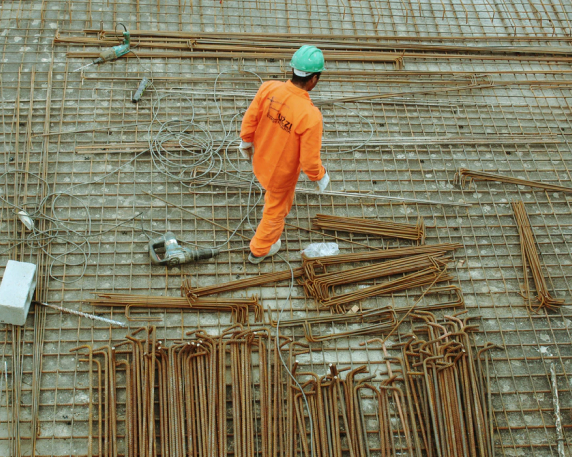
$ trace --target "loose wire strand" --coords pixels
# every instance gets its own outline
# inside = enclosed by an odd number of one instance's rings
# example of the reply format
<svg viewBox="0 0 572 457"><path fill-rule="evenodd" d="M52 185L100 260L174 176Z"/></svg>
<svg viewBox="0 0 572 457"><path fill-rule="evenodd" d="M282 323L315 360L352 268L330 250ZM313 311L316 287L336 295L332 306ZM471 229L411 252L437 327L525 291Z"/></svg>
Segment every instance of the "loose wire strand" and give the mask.
<svg viewBox="0 0 572 457"><path fill-rule="evenodd" d="M308 413L310 428L311 456L315 456L314 441L313 437L314 433L313 422L311 412L307 398L303 389L285 362L282 356L282 352L277 344L277 351L278 351L280 360L287 373L294 382L301 393ZM280 330L280 323L283 312L287 303L289 303L292 295L294 283L294 272L292 266L282 255L278 254L276 255L285 262L290 270L291 276L288 294L282 303L279 310L276 326L276 341L279 342ZM305 437L301 438L305 440Z"/></svg>

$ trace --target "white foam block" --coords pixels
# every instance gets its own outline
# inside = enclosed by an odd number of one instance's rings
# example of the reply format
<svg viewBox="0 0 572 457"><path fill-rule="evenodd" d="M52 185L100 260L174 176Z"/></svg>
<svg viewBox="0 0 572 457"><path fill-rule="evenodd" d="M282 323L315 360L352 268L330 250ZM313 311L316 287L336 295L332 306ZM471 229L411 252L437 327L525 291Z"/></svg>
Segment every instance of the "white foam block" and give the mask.
<svg viewBox="0 0 572 457"><path fill-rule="evenodd" d="M36 285L36 265L34 264L9 260L6 267L0 286L0 322L8 324L20 325L24 325L29 309Z"/></svg>

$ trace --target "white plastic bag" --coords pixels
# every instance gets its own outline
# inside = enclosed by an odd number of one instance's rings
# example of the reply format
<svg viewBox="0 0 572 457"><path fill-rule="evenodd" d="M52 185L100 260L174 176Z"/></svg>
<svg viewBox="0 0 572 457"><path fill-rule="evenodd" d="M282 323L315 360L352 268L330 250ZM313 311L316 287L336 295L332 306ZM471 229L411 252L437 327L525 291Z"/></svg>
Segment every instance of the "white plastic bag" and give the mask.
<svg viewBox="0 0 572 457"><path fill-rule="evenodd" d="M301 253L308 257L314 257L331 256L338 255L340 251L337 243L312 243L305 248Z"/></svg>

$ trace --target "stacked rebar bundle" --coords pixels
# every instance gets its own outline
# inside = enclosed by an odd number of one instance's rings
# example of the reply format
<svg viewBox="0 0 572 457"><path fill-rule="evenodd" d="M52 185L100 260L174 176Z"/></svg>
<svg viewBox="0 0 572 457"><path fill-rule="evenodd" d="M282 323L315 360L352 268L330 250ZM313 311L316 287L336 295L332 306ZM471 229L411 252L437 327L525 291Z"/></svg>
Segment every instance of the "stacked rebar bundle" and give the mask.
<svg viewBox="0 0 572 457"><path fill-rule="evenodd" d="M310 280L306 280L303 284L307 294L315 298L320 303L332 299L335 293L334 290L336 286L366 281L377 278L420 270L437 266L444 266L444 257L425 254L412 256L391 260L361 267L316 275Z"/></svg>
<svg viewBox="0 0 572 457"><path fill-rule="evenodd" d="M288 433L285 386L290 387L291 380L287 381L277 352L283 350L289 363L307 351L304 347L296 350L297 344L282 350L283 345L292 341L282 336L279 342L267 329L245 330L238 323L215 338L199 330L187 334L188 340L168 346L157 338L155 327L141 328L113 347L107 346L97 349L85 346L72 349L86 356L80 360L89 363L90 390L89 441L88 455L94 455L95 447L105 457L122 454L129 457L142 456L179 456L224 457L231 455L239 457L290 455L284 451L295 438ZM119 400L118 392L125 387L124 400ZM124 409L124 413L121 419L117 409ZM124 433L124 442L118 440Z"/></svg>
<svg viewBox="0 0 572 457"><path fill-rule="evenodd" d="M497 174L463 168L460 168L455 175L454 180L455 183L459 183L463 186L474 181L486 181L499 182L542 189L557 192L572 193L572 188L535 181L518 178Z"/></svg>
<svg viewBox="0 0 572 457"><path fill-rule="evenodd" d="M441 243L441 244L417 246L354 253L346 254L341 254L334 256L312 257L308 257L302 254L304 274L308 278L313 278L318 270L327 272L327 266L349 263L401 258L407 256L423 254L429 254L442 255L447 252L451 252L462 247L460 243Z"/></svg>
<svg viewBox="0 0 572 457"><path fill-rule="evenodd" d="M434 266L429 268L410 273L396 279L389 280L381 284L362 288L355 291L336 295L331 298L319 302L319 307L332 309L335 312L340 313L345 312L345 305L357 301L376 296L390 294L414 288L428 287L440 282L454 279L451 275L445 273L445 269Z"/></svg>
<svg viewBox="0 0 572 457"><path fill-rule="evenodd" d="M287 327L302 326L306 340L313 343L347 337L372 334L387 334L400 326L395 317L401 314L411 313L411 308L395 308L391 306L386 306L365 311L353 312L342 314L324 314L320 316L285 320L280 320L280 328ZM442 287L433 287L425 292L424 295L447 295L450 299L434 304L414 307L415 313L455 308L465 308L465 303L461 290L456 286L451 285ZM317 335L312 326L326 325L330 326L334 324L341 324L352 325L352 329ZM277 327L277 322L271 321L273 327Z"/></svg>
<svg viewBox="0 0 572 457"><path fill-rule="evenodd" d="M392 356L381 340L374 340L382 343L385 371L379 380L367 372L366 366L358 367L343 377L335 365L331 365L328 373L324 376L300 370L295 373L309 403L309 418L304 417L304 406L300 389L293 385L295 417L295 435L303 456L309 456L312 444L316 455L339 457L346 455L364 457L372 455L393 456L397 455L447 457L489 457L493 455L491 397L489 387L488 360L484 352L496 346L489 344L477 352L473 349L468 336L471 327L456 317L448 316L444 325L438 324L431 312L413 316L427 323L414 331L415 337L402 344L400 356ZM366 418L366 412L376 410L375 416ZM313 444L308 442L303 438L313 436Z"/></svg>
<svg viewBox="0 0 572 457"><path fill-rule="evenodd" d="M312 276L302 282L307 297L313 297L320 308L327 308L339 313L345 312L345 305L367 298L396 292L417 287L429 286L452 278L446 271L447 262L451 259L443 255L444 250L440 253L403 257L371 265L323 274L314 274L315 268L310 269L305 265ZM405 275L396 278L390 279L380 284L362 287L350 292L336 293L336 287L401 274Z"/></svg>
<svg viewBox="0 0 572 457"><path fill-rule="evenodd" d="M192 288L190 279L186 279L183 283L181 288L181 292L183 296L187 297L193 304L198 297L239 290L271 283L288 280L302 276L304 272L302 268L297 268L292 270L287 270L263 274L256 276L214 285Z"/></svg>
<svg viewBox="0 0 572 457"><path fill-rule="evenodd" d="M201 287L192 287L190 278L183 282L181 289L182 296L186 297L193 303L199 297L212 295L255 287L266 284L289 280L293 277L297 279L303 276L310 279L316 277L316 270L325 271L327 266L348 263L398 258L412 255L428 253L439 255L452 251L461 247L459 243L442 243L442 244L418 246L355 253L332 256L308 258L302 253L304 267L262 274L257 276Z"/></svg>
<svg viewBox="0 0 572 457"><path fill-rule="evenodd" d="M445 316L446 321L444 325L438 324L430 313L425 313L412 316L427 322L424 326L414 331L415 338L411 338L403 345L401 358L392 359L400 365L401 389L413 404L407 409L415 411L410 415L408 429L414 432L413 442L422 443L427 455L443 457L464 456L480 456L487 457L493 455L491 400L489 386L488 361L486 372L482 367L481 359L484 352L495 346L487 344L484 349L475 354L468 333L476 328L455 316ZM391 450L391 442L385 441Z"/></svg>
<svg viewBox="0 0 572 457"><path fill-rule="evenodd" d="M370 40L363 36L359 36L359 40L345 35L323 35L319 37L313 34L281 34L271 37L267 34L220 32L186 32L139 30L131 30L132 45L141 50L136 54L145 57L156 56L179 57L264 58L289 58L293 50L310 40L324 50L325 60L386 61L397 61L404 57L433 59L438 58L456 59L503 60L511 61L526 60L545 61L550 60L566 62L570 60L570 50L566 47L553 46L549 48L532 46L489 46L485 45L477 46L437 43L428 44L414 43L404 43L403 40L418 40L419 37L408 37L386 36L384 42ZM54 44L70 44L112 46L120 44L121 33L113 30L85 29L85 37L62 37L58 33L54 39ZM69 53L67 55L80 57L86 55L81 53ZM424 37L428 41L436 37ZM160 54L159 50L169 49Z"/></svg>
<svg viewBox="0 0 572 457"><path fill-rule="evenodd" d="M342 231L366 234L374 236L392 237L417 241L420 244L424 244L425 238L425 228L423 218L419 218L417 224L396 223L391 221L380 221L371 219L336 216L318 214L312 220L313 227L324 230Z"/></svg>
<svg viewBox="0 0 572 457"><path fill-rule="evenodd" d="M488 358L482 363L483 352L495 346L488 344L476 354L469 341L468 333L471 327L456 317L447 316L444 325L439 324L431 313L423 312L411 316L426 323L414 331L415 337L397 346L401 356L392 357L382 344L385 368L374 376L368 374L365 365L341 375L345 370L331 364L325 377L305 371L299 366L298 357L308 351L308 347L283 336L274 337L268 329L245 329L239 325L228 328L220 336L212 336L200 330L187 333L188 339L167 346L158 338L155 327L140 328L118 344L95 349L86 345L71 350L82 354L80 360L89 364L89 455L99 454L105 457L122 454L128 457L165 455L174 456L218 457L237 456L288 457L313 455L339 457L347 455L366 457L376 453L387 457L395 455L450 457L457 456L492 457L492 414L490 392L488 388Z"/></svg>
<svg viewBox="0 0 572 457"><path fill-rule="evenodd" d="M211 299L198 298L193 300L188 299L184 297L177 297L142 295L132 294L110 293L97 293L98 299L90 300L89 303L94 306L105 307L124 307L127 320L145 320L143 317L135 318L129 314L132 308L154 309L178 309L190 311L201 311L218 312L220 311L231 312L233 322L240 323L248 323L250 314L253 311L256 323L263 319L263 306L259 303L257 295L250 298L237 298L227 299L223 298Z"/></svg>
<svg viewBox="0 0 572 457"><path fill-rule="evenodd" d="M549 292L545 277L542 272L542 267L536 245L535 239L526 210L522 201L514 201L512 205L520 238L522 258L523 262L524 286L524 291L530 307L533 311L537 312L542 308L547 308L553 310L564 304L564 300L553 298ZM529 266L536 289L536 295L539 305L535 307L532 306L530 294L528 271Z"/></svg>

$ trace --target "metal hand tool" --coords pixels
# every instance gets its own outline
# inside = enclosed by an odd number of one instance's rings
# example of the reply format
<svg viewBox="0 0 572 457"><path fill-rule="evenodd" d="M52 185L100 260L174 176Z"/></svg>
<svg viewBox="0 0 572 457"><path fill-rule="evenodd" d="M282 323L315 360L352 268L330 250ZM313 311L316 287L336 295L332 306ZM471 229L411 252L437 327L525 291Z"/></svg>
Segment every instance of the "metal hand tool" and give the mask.
<svg viewBox="0 0 572 457"><path fill-rule="evenodd" d="M166 234L149 242L149 254L153 264L159 265L174 266L180 265L185 263L194 262L198 260L211 258L216 256L221 252L217 249L211 248L206 248L195 250L190 249L180 246L175 236L172 232L167 232ZM158 257L161 253L162 257Z"/></svg>
<svg viewBox="0 0 572 457"><path fill-rule="evenodd" d="M150 80L146 77L144 77L141 81L135 94L133 95L132 100L133 103L138 103L141 99L146 89L150 83Z"/></svg>
<svg viewBox="0 0 572 457"><path fill-rule="evenodd" d="M99 58L89 64L74 70L76 72L93 65L115 60L131 51L130 46L130 34L124 24L117 24L123 26L124 30L123 35L124 40L122 44L115 46L100 53Z"/></svg>

